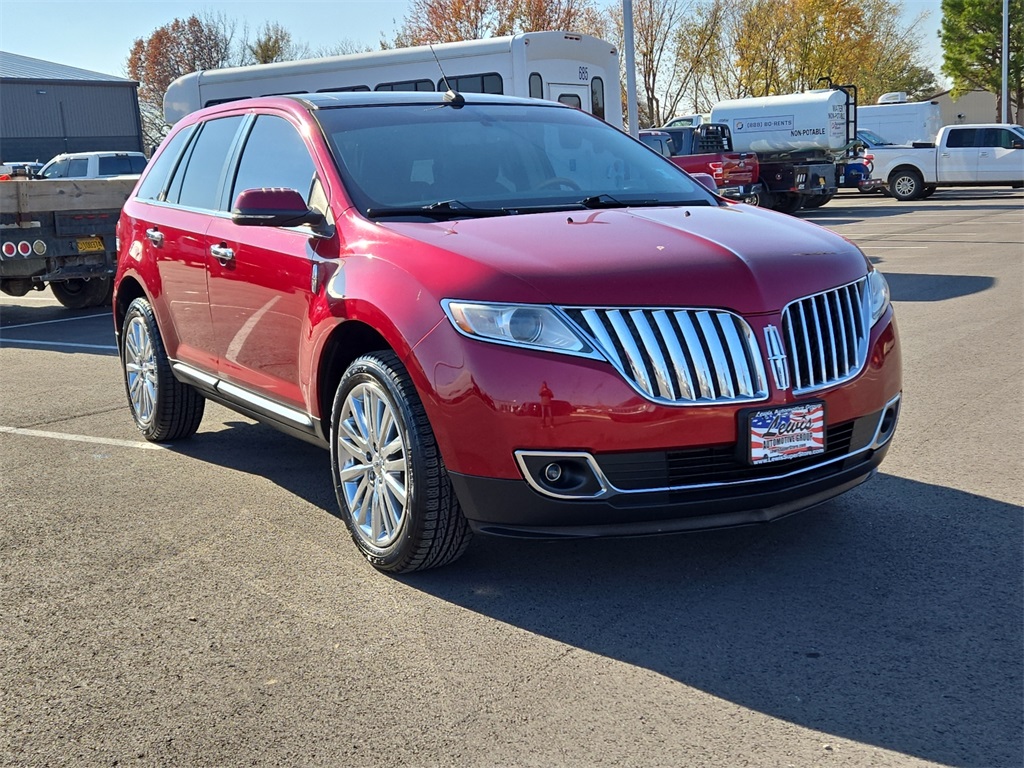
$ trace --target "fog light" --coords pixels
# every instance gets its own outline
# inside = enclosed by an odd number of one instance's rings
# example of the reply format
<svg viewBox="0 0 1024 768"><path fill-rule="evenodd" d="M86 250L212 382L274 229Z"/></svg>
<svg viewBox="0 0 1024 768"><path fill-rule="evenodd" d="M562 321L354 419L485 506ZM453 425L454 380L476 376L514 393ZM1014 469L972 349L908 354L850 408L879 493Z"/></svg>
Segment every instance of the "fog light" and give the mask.
<svg viewBox="0 0 1024 768"><path fill-rule="evenodd" d="M544 476L547 481L551 483L556 483L559 481L563 474L561 466L557 463L549 463L544 470Z"/></svg>

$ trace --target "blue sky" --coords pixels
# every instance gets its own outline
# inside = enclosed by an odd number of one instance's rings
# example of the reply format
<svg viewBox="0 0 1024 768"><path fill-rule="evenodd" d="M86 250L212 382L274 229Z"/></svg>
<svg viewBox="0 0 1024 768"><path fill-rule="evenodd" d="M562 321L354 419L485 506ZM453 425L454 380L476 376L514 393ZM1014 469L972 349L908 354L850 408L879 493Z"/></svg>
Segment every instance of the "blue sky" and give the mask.
<svg viewBox="0 0 1024 768"><path fill-rule="evenodd" d="M401 23L409 4L408 0L224 0L217 2L166 2L162 0L77 0L0 0L0 50L112 75L124 76L124 64L133 41L176 18L209 11L243 22L254 32L267 21L278 22L291 32L295 40L314 49L334 45L343 39L376 47L382 34L389 38ZM908 23L924 10L931 14L923 26L926 57L936 74L941 63L941 51L936 35L940 18L940 0L903 0L904 18Z"/></svg>

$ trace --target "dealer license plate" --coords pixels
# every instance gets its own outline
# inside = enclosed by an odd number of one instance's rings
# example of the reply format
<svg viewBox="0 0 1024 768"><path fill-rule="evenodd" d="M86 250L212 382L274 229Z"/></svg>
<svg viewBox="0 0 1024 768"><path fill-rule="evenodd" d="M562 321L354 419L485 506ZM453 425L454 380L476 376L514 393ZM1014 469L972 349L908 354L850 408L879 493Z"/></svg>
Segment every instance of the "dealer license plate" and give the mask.
<svg viewBox="0 0 1024 768"><path fill-rule="evenodd" d="M98 237L89 237L85 238L77 238L77 247L79 253L99 252L104 252L104 245L102 239Z"/></svg>
<svg viewBox="0 0 1024 768"><path fill-rule="evenodd" d="M749 414L750 463L755 465L807 457L823 453L825 449L825 412L824 403L817 402L801 405L760 410Z"/></svg>

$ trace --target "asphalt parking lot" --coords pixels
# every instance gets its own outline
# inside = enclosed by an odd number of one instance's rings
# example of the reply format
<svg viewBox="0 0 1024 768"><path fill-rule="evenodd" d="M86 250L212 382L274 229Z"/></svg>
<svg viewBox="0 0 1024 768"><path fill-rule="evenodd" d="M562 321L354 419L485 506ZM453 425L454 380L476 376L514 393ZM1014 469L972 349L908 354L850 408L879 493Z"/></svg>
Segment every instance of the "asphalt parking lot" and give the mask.
<svg viewBox="0 0 1024 768"><path fill-rule="evenodd" d="M361 560L336 516L328 454L212 404L197 437L171 447L143 443L128 414L107 310L66 311L46 292L0 301L0 765L646 766L1021 766L1024 749L1024 520L1024 191L946 190L916 204L849 192L802 216L855 241L889 278L904 352L904 405L895 443L878 477L835 501L770 526L657 538L546 543L477 538L454 566L398 579L379 574Z"/></svg>

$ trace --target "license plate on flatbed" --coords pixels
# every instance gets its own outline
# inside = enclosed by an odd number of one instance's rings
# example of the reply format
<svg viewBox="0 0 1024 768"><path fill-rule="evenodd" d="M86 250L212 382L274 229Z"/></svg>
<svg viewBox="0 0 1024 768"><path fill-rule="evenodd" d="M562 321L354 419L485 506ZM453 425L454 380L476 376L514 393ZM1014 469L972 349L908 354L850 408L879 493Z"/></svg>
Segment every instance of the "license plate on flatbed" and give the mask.
<svg viewBox="0 0 1024 768"><path fill-rule="evenodd" d="M823 402L813 402L799 405L758 410L748 414L749 458L751 464L756 465L808 457L825 452L825 408Z"/></svg>
<svg viewBox="0 0 1024 768"><path fill-rule="evenodd" d="M83 238L77 238L77 243L78 253L104 252L104 247L103 240L98 237L85 237Z"/></svg>

